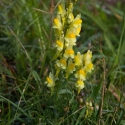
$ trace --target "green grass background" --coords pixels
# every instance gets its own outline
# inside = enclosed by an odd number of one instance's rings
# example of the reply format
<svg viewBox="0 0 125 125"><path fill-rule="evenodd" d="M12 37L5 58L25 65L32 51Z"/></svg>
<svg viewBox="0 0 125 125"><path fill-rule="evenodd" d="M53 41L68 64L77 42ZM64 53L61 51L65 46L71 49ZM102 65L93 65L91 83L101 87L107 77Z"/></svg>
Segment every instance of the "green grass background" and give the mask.
<svg viewBox="0 0 125 125"><path fill-rule="evenodd" d="M83 22L82 25L81 35L77 40L77 47L74 49L83 53L90 49L92 50L93 54L94 71L92 73L87 79L84 90L78 95L76 91L73 91L73 85L74 81L72 78L68 81L63 83L64 85L58 96L58 99L51 95L49 90L44 83L46 77L52 68L52 64L50 61L54 54L52 43L54 43L54 33L52 29L52 20L57 11L56 5L61 1L55 0L54 2L55 8L51 15L50 13L51 1L47 0L1 0L0 3L0 125L98 125L101 119L100 123L106 125L125 125L125 14L124 16L125 8L125 2L121 0L117 1L109 0L78 0L74 7L74 15L81 13ZM85 113L86 108L84 103L88 100L91 100L94 108L92 115L86 118ZM103 100L102 113L102 118L99 114L102 100ZM103 98L102 94L103 87L105 87Z"/></svg>

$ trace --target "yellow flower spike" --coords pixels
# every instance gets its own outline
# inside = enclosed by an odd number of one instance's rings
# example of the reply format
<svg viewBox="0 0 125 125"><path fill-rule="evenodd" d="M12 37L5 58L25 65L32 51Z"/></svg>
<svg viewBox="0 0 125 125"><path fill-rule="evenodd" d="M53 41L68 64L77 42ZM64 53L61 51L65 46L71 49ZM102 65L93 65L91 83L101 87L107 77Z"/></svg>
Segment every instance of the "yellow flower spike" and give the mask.
<svg viewBox="0 0 125 125"><path fill-rule="evenodd" d="M85 73L84 69L81 69L77 71L75 75L75 77L81 80L85 81L86 79L86 71Z"/></svg>
<svg viewBox="0 0 125 125"><path fill-rule="evenodd" d="M61 59L56 61L56 65L61 68L64 69L66 69L66 64L67 66L66 59L64 58Z"/></svg>
<svg viewBox="0 0 125 125"><path fill-rule="evenodd" d="M91 63L92 53L89 49L86 54L83 55L83 60L85 63L85 65L87 65Z"/></svg>
<svg viewBox="0 0 125 125"><path fill-rule="evenodd" d="M55 84L54 75L50 72L48 77L46 79L45 85L46 83L49 88L50 86L50 88L55 86Z"/></svg>
<svg viewBox="0 0 125 125"><path fill-rule="evenodd" d="M76 86L78 90L78 95L80 93L81 89L82 89L86 86L84 86L84 82L82 80L78 80L75 85Z"/></svg>
<svg viewBox="0 0 125 125"><path fill-rule="evenodd" d="M75 70L75 65L72 60L71 57L68 61L68 64L65 71L66 71L66 78L68 78L69 74L72 74Z"/></svg>
<svg viewBox="0 0 125 125"><path fill-rule="evenodd" d="M64 56L66 59L70 57L73 58L74 58L74 49L73 51L72 47L67 47L65 51Z"/></svg>
<svg viewBox="0 0 125 125"><path fill-rule="evenodd" d="M77 55L74 56L74 61L76 66L82 66L83 54L82 56L80 52L77 52Z"/></svg>
<svg viewBox="0 0 125 125"><path fill-rule="evenodd" d="M86 65L85 64L84 68L87 74L89 72L90 74L92 70L94 70L93 64L92 63L90 63Z"/></svg>

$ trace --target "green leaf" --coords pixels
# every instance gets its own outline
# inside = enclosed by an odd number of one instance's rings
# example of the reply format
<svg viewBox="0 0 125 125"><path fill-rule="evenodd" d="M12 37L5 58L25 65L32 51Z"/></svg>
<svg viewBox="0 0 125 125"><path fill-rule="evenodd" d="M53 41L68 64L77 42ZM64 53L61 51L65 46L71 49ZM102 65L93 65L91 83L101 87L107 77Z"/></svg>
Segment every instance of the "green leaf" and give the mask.
<svg viewBox="0 0 125 125"><path fill-rule="evenodd" d="M95 98L97 97L102 86L102 85L101 81L97 86L95 86L93 90L92 97L93 99L97 99Z"/></svg>
<svg viewBox="0 0 125 125"><path fill-rule="evenodd" d="M116 125L120 125L121 122L124 116L125 112L124 110L122 110L119 118L116 124Z"/></svg>

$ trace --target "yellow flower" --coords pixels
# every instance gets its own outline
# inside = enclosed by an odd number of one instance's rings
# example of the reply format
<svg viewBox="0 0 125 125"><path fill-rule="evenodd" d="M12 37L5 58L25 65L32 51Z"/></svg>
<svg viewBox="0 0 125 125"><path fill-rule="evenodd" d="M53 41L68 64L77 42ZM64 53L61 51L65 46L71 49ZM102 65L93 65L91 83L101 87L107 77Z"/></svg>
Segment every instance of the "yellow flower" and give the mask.
<svg viewBox="0 0 125 125"><path fill-rule="evenodd" d="M77 55L74 56L74 61L76 66L82 66L83 54L82 56L80 52L77 52Z"/></svg>
<svg viewBox="0 0 125 125"><path fill-rule="evenodd" d="M86 71L85 73L84 69L81 69L77 71L75 75L75 77L81 80L85 81L86 79Z"/></svg>
<svg viewBox="0 0 125 125"><path fill-rule="evenodd" d="M75 27L76 28L81 27L82 20L80 19L81 17L80 13L79 16L78 14L74 20L71 25Z"/></svg>
<svg viewBox="0 0 125 125"><path fill-rule="evenodd" d="M56 65L61 68L64 69L66 69L66 63L67 65L66 60L67 59L63 58L61 59L56 61Z"/></svg>
<svg viewBox="0 0 125 125"><path fill-rule="evenodd" d="M73 58L74 58L74 49L73 51L72 47L67 47L65 51L64 56L66 59L70 57Z"/></svg>
<svg viewBox="0 0 125 125"><path fill-rule="evenodd" d="M91 107L92 107L92 102L90 101L91 102L86 102L86 106Z"/></svg>
<svg viewBox="0 0 125 125"><path fill-rule="evenodd" d="M72 71L75 71L75 65L72 60L71 57L68 61L68 64L66 68L66 78L68 78L69 74L74 72Z"/></svg>
<svg viewBox="0 0 125 125"><path fill-rule="evenodd" d="M60 14L63 18L65 16L66 12L65 7L63 2L62 4L58 5L58 14Z"/></svg>
<svg viewBox="0 0 125 125"><path fill-rule="evenodd" d="M65 35L67 36L65 37L70 38L75 38L76 37L74 33L70 33Z"/></svg>
<svg viewBox="0 0 125 125"><path fill-rule="evenodd" d="M69 13L68 18L68 23L69 23L73 22L74 18L74 17L73 13Z"/></svg>
<svg viewBox="0 0 125 125"><path fill-rule="evenodd" d="M80 36L81 26L77 27L75 27L71 26L68 31L70 33L74 34L76 36L74 37L79 36Z"/></svg>
<svg viewBox="0 0 125 125"><path fill-rule="evenodd" d="M48 87L54 87L55 85L54 75L50 72L48 77L46 78L46 82L44 83L46 83Z"/></svg>
<svg viewBox="0 0 125 125"><path fill-rule="evenodd" d="M80 36L80 34L79 34L81 30L81 27L78 27L76 30L75 34L76 36Z"/></svg>
<svg viewBox="0 0 125 125"><path fill-rule="evenodd" d="M91 100L90 102L86 102L86 110L85 117L90 117L92 115L93 111L93 108Z"/></svg>
<svg viewBox="0 0 125 125"><path fill-rule="evenodd" d="M77 19L75 19L73 23L75 26L75 24L78 25L82 23L82 20L80 19L75 20Z"/></svg>
<svg viewBox="0 0 125 125"><path fill-rule="evenodd" d="M66 47L76 45L76 37L75 33L71 32L73 31L68 31L66 34L65 38L66 44L65 42Z"/></svg>
<svg viewBox="0 0 125 125"><path fill-rule="evenodd" d="M91 72L94 68L92 63L90 63L84 66L85 71L91 73Z"/></svg>
<svg viewBox="0 0 125 125"><path fill-rule="evenodd" d="M62 24L59 17L57 16L58 17L54 18L54 23L53 28L55 28L61 30L62 30Z"/></svg>
<svg viewBox="0 0 125 125"><path fill-rule="evenodd" d="M62 5L58 5L58 13L61 14L63 13L63 9Z"/></svg>
<svg viewBox="0 0 125 125"><path fill-rule="evenodd" d="M89 49L86 54L83 55L83 60L85 63L85 65L87 65L91 63L92 53Z"/></svg>
<svg viewBox="0 0 125 125"><path fill-rule="evenodd" d="M84 88L84 82L82 80L78 80L75 85L77 87L78 91L79 94L80 90Z"/></svg>
<svg viewBox="0 0 125 125"><path fill-rule="evenodd" d="M58 51L62 51L63 49L63 41L57 40L56 43L55 48L56 46Z"/></svg>

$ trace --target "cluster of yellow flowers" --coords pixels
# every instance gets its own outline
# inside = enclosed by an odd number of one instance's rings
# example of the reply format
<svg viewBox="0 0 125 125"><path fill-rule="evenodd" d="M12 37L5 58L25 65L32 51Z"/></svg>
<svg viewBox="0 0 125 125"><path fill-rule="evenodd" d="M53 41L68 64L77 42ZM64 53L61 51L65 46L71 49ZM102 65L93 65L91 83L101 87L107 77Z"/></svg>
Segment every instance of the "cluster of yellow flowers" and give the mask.
<svg viewBox="0 0 125 125"><path fill-rule="evenodd" d="M55 75L50 72L49 76L46 79L46 83L48 87L54 87L60 71L63 71L66 79L68 78L70 74L74 74L75 79L76 77L76 81L75 85L77 88L78 92L80 92L80 90L84 88L84 82L86 79L86 75L92 71L93 69L93 65L91 60L92 56L92 53L89 49L85 55L84 53L84 55L79 52L78 51L76 55L73 48L76 44L77 37L80 36L81 26L82 22L80 13L79 15L77 15L74 19L74 16L72 12L73 10L73 3L70 3L67 8L64 3L60 3L62 4L58 5L58 12L56 18L54 18L54 22L53 27L55 31L56 38L55 47L57 52L56 53L53 59L54 61L55 59L55 67L56 71Z"/></svg>
<svg viewBox="0 0 125 125"><path fill-rule="evenodd" d="M94 108L93 108L91 100L90 102L86 102L86 112L85 117L90 117L92 115L93 111Z"/></svg>

